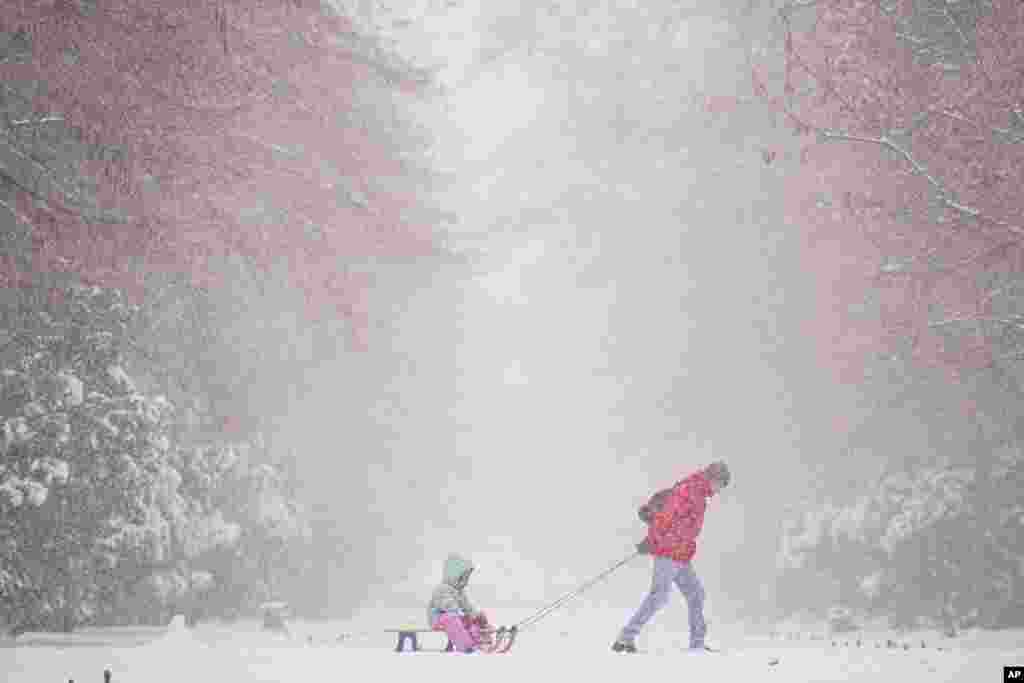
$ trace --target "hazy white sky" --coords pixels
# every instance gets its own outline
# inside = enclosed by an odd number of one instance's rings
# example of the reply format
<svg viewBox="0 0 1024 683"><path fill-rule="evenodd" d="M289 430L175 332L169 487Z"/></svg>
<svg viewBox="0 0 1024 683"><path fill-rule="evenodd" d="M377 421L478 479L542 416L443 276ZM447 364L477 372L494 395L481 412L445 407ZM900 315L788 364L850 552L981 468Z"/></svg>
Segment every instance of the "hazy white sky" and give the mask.
<svg viewBox="0 0 1024 683"><path fill-rule="evenodd" d="M693 132L678 149L635 142L582 156L567 129L569 83L550 58L513 47L496 59L484 38L499 5L427 2L362 3L351 1L419 64L437 66L445 92L422 103L418 113L435 134L434 161L452 181L435 199L460 218L453 230L453 247L480 255L477 267L426 275L412 298L389 300L387 291L375 292L373 351L338 370L334 386L369 386L373 408L368 417L345 417L358 448L349 464L339 462L329 471L353 485L365 479L365 491L348 494L347 511L360 520L354 551L373 558L376 577L373 600L388 592L400 600L429 591L449 550L469 554L481 565L473 591L482 601L552 600L564 591L557 576L588 577L624 556L644 534L634 509L646 496L718 457L733 464L736 485L711 506L697 564L714 602L751 588L773 566L778 492L800 460L795 445L806 438L791 397L815 373L788 374L805 350L776 306L799 300L800 283L787 273L785 228L773 215L773 181L757 163L757 126L726 139L720 122L708 122L685 101L663 102L649 116L693 121ZM709 3L681 25L675 40L679 80L687 91L746 95L741 55L728 45L736 34ZM326 383L310 399L322 425L334 425L346 409L365 414L365 394L344 400ZM606 590L628 604L639 599L649 582L646 566L625 570L633 579Z"/></svg>

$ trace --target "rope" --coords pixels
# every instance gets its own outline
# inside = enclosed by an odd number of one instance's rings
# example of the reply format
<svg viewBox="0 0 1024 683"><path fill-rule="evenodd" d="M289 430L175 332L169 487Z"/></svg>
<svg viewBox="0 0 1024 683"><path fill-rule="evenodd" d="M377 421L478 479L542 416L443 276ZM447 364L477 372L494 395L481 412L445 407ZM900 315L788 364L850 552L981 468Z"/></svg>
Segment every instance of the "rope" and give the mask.
<svg viewBox="0 0 1024 683"><path fill-rule="evenodd" d="M596 577L585 583L578 588L564 595L553 603L543 608L534 614L512 627L518 631L531 626L535 624L567 601L579 595L642 553L635 552L606 570Z"/></svg>

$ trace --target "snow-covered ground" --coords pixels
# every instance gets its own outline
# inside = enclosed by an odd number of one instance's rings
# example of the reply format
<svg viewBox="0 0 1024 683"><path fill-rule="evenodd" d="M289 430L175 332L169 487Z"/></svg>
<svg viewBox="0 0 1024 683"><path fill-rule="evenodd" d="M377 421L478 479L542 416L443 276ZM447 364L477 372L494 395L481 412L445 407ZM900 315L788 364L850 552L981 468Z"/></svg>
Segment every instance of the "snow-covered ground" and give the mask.
<svg viewBox="0 0 1024 683"><path fill-rule="evenodd" d="M415 624L423 617L418 609L367 610L348 621L291 623L291 637L277 637L260 632L257 624L203 625L192 631L170 632L147 628L87 630L69 636L27 634L14 646L0 647L0 680L16 683L101 683L104 669L111 670L113 683L220 683L307 682L328 680L431 681L487 683L545 681L567 673L581 680L616 681L651 680L821 682L1002 681L1002 666L1024 664L1024 632L970 633L965 638L930 642L927 647L904 650L875 649L870 641L862 648L831 648L831 642L809 641L778 642L736 626L714 626L715 642L728 649L728 654L690 655L680 650L686 643L684 609L673 609L659 615L638 643L647 654L633 656L613 654L608 648L629 609L598 608L553 615L522 635L508 655L456 655L433 652L394 654L394 636L377 629ZM504 608L493 612L494 620L511 624L532 612ZM440 649L444 643L443 635L426 634L421 646ZM913 643L914 634L902 638Z"/></svg>

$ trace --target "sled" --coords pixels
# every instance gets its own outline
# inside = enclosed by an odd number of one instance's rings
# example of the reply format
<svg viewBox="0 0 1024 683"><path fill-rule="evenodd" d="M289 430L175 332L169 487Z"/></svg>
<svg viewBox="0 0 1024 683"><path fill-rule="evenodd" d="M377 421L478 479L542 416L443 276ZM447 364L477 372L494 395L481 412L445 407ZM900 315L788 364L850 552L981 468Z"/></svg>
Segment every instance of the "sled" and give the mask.
<svg viewBox="0 0 1024 683"><path fill-rule="evenodd" d="M478 650L485 653L504 653L510 649L515 638L515 629L502 627L496 631L488 629L481 632L481 642ZM434 629L418 627L408 627L406 628L384 629L385 632L397 634L396 653L407 652L405 651L418 652L423 651L419 644L419 633L437 633L445 635L443 631ZM451 652L455 650L453 643L448 639L443 652ZM410 647L406 649L406 641Z"/></svg>

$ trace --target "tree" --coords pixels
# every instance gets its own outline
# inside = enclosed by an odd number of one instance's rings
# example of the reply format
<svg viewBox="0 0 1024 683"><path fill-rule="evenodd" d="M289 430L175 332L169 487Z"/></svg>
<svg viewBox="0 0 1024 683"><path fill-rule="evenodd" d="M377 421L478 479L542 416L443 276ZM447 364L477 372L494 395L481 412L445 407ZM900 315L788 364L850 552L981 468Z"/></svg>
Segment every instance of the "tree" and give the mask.
<svg viewBox="0 0 1024 683"><path fill-rule="evenodd" d="M5 541L5 561L0 573L0 599L16 618L26 623L58 622L65 631L96 612L95 589L116 565L120 554L159 554L166 521L154 506L168 474L166 460L171 446L167 431L174 412L167 400L140 394L119 362L131 311L116 291L77 286L64 290L50 309L32 311L39 324L33 331L19 330L4 351L14 361L3 363L0 454L0 513Z"/></svg>
<svg viewBox="0 0 1024 683"><path fill-rule="evenodd" d="M774 80L761 63L753 66L754 89L782 113L798 135L816 137L801 152L801 167L790 175L786 199L791 220L809 236L808 263L821 279L822 311L817 328L829 359L850 383L861 383L865 368L877 367L879 356L940 370L956 381L962 410L971 423L970 453L974 470L969 527L978 544L970 546L971 608L979 607L998 570L990 557L999 554L990 540L1002 524L990 501L1001 464L998 454L1021 414L1020 372L1022 301L1020 294L1024 200L1018 190L1024 175L1023 49L1018 38L1024 26L1024 7L1007 0L855 2L785 2L781 11L784 30L782 68ZM994 620L995 607L989 604L981 621Z"/></svg>
<svg viewBox="0 0 1024 683"><path fill-rule="evenodd" d="M5 283L18 283L39 272L72 271L85 280L123 287L140 296L155 275L184 272L198 288L222 288L243 269L259 279L279 277L305 296L306 311L316 319L337 313L359 322L358 275L351 266L368 257L420 258L433 250L432 225L420 208L414 183L424 176L416 161L418 141L394 105L392 94L415 92L424 79L349 32L347 21L317 2L204 0L200 2L152 2L132 0L93 3L60 0L43 3L6 3L0 13L3 127L0 133L0 170L6 186L0 209L18 221L22 258L8 245L2 269Z"/></svg>
<svg viewBox="0 0 1024 683"><path fill-rule="evenodd" d="M70 284L44 308L28 308L0 357L0 539L0 605L13 619L15 631L30 628L72 629L76 624L121 619L166 619L172 609L197 615L201 599L212 603L209 607L225 613L269 596L275 574L304 562L310 530L282 471L257 444L193 444L168 399L142 394L124 368L124 352L131 347L138 308L126 303L118 291Z"/></svg>
<svg viewBox="0 0 1024 683"><path fill-rule="evenodd" d="M960 374L1013 359L1019 351L1019 279L1024 201L1016 190L1024 172L1024 118L1020 100L1024 52L1016 39L1024 23L1021 4L1003 0L948 3L935 1L837 2L786 3L785 61L780 94L755 66L754 87L780 109L798 134L818 136L802 152L803 166L793 174L787 199L791 215L818 239L841 246L844 255L836 282L832 328L847 344L853 361L879 348L878 342L903 343L919 359L940 364ZM839 256L822 250L819 260L833 268ZM803 29L795 28L799 11L812 12ZM850 314L858 306L863 315Z"/></svg>
<svg viewBox="0 0 1024 683"><path fill-rule="evenodd" d="M302 507L286 488L283 469L268 461L269 455L259 443L241 442L221 442L176 449L171 459L176 472L180 473L175 493L177 506L171 549L178 575L182 577L183 589L177 596L177 606L194 615L219 613L223 615L252 607L269 599L289 598L289 586L283 574L304 563L309 555L310 530Z"/></svg>
<svg viewBox="0 0 1024 683"><path fill-rule="evenodd" d="M423 89L427 78L350 31L347 21L316 2L170 2L57 2L4 4L0 9L0 301L4 318L0 339L11 386L28 386L4 408L5 446L17 455L0 475L10 537L15 538L0 583L5 599L37 594L26 616L76 608L78 620L118 602L132 582L147 583L157 607L185 594L217 552L236 551L243 533L218 506L204 506L178 489L183 473L173 459L179 442L221 437L247 388L245 371L267 358L250 359L222 329L229 310L260 303L291 313L296 328L314 329L334 342L339 323L356 329L365 322L363 262L429 258L435 250L433 217L418 197L431 173L421 163L422 136L400 107ZM37 466L38 453L61 451L106 471L108 458L138 478L58 547L53 544L65 506L105 495L106 475L72 471L69 489ZM66 411L38 388L65 374L86 389L78 413L93 420L112 414L136 421L93 445L89 423L71 425L72 446L30 428L30 418L60 424ZM182 407L202 406L205 433L163 414L157 426L145 421L156 400L148 389L173 383ZM84 595L58 596L48 587L70 585L70 571L57 583L24 564L39 555L72 558ZM95 330L82 334L89 321L68 323L68 309L85 305ZM281 495L289 523L302 530L293 495ZM111 565L89 569L78 561L95 550ZM159 453L133 450L158 433ZM282 328L274 342L290 346L297 332ZM83 304L92 290L113 304ZM293 540L269 524L266 539ZM117 357L117 377L107 379L108 360ZM118 308L131 309L130 321L116 319ZM124 367L128 359L138 360L129 379Z"/></svg>

